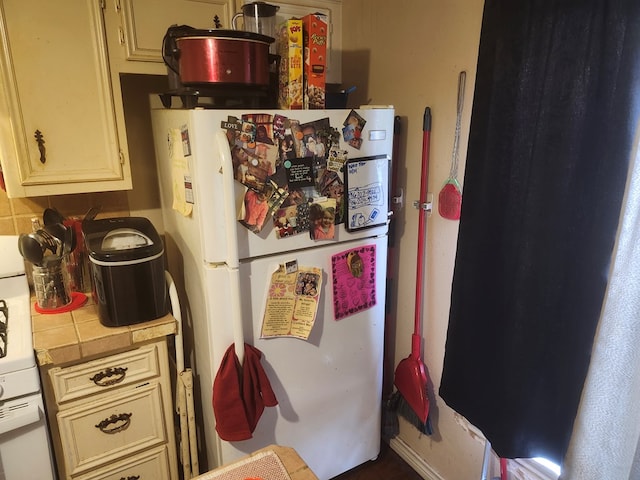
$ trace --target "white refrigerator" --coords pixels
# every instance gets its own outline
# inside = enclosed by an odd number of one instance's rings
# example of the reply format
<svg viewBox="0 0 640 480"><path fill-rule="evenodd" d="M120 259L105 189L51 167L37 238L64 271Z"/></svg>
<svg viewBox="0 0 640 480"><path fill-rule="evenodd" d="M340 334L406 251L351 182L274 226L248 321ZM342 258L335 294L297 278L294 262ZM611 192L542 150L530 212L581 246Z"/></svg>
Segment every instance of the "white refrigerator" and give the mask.
<svg viewBox="0 0 640 480"><path fill-rule="evenodd" d="M273 443L294 448L321 480L327 480L378 456L380 445L389 183L393 143L394 107L382 106L348 110L267 110L153 109L152 115L163 215L168 268L177 285L182 310L187 360L195 373L195 386L200 402L196 417L200 456L211 469ZM265 409L250 440L226 442L216 434L211 387L226 349L233 344L242 361L244 341L263 352L262 363L279 404ZM295 272L316 271L319 294L298 314L299 290L281 306L272 276L275 271ZM269 210L260 223L251 218L249 195L267 191ZM301 329L281 327L302 318Z"/></svg>

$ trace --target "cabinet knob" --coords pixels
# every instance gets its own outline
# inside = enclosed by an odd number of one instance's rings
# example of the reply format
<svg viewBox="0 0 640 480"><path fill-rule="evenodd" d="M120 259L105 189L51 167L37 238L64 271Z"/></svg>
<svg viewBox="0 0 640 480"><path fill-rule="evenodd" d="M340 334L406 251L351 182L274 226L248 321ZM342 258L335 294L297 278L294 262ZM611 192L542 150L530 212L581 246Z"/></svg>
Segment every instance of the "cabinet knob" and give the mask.
<svg viewBox="0 0 640 480"><path fill-rule="evenodd" d="M43 165L46 161L46 149L44 145L45 143L44 137L41 131L37 129L34 133L34 137L36 140L37 145L40 153L40 160Z"/></svg>
<svg viewBox="0 0 640 480"><path fill-rule="evenodd" d="M132 413L122 413L120 414L114 414L107 418L103 420L98 424L94 426L101 431L106 434L114 434L126 430L130 425L131 421Z"/></svg>
<svg viewBox="0 0 640 480"><path fill-rule="evenodd" d="M94 382L97 386L104 387L110 386L118 383L124 380L126 375L127 367L119 367L111 368L111 367L99 372L89 379Z"/></svg>

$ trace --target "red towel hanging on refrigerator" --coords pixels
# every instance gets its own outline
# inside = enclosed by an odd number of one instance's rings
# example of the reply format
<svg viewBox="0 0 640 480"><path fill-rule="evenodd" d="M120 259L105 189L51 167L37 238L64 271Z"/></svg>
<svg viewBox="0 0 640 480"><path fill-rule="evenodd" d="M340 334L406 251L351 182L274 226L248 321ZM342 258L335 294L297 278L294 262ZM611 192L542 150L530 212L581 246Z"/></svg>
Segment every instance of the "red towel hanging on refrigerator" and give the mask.
<svg viewBox="0 0 640 480"><path fill-rule="evenodd" d="M213 397L212 401L216 423L216 430L221 439L228 441L240 441L252 438L252 434L266 406L274 406L278 403L267 376L260 362L263 353L256 348L245 343L245 351L244 362L241 366L237 357L233 343L226 351L213 384Z"/></svg>

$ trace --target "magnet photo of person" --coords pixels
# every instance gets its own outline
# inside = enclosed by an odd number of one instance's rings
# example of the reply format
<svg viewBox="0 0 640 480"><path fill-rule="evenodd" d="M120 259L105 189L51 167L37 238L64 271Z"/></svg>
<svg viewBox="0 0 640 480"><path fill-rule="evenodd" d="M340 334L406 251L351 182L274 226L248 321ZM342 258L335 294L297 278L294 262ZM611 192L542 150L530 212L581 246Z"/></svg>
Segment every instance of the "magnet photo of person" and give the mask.
<svg viewBox="0 0 640 480"><path fill-rule="evenodd" d="M273 117L271 114L261 113L252 113L248 114L244 114L241 116L243 123L252 124L254 128L255 135L253 141L262 143L273 144L274 130Z"/></svg>
<svg viewBox="0 0 640 480"><path fill-rule="evenodd" d="M259 167L265 171L267 176L271 176L275 173L276 163L277 154L276 147L272 145L260 142L256 142L256 144L254 152L258 160Z"/></svg>
<svg viewBox="0 0 640 480"><path fill-rule="evenodd" d="M258 142L266 144L273 145L273 141L271 137L269 136L267 128L265 125L258 125L256 129L255 143L259 143Z"/></svg>
<svg viewBox="0 0 640 480"><path fill-rule="evenodd" d="M268 178L275 174L277 154L277 150L276 146L259 143L253 148L243 147L233 147L231 152L233 165L235 174L235 179L246 186L257 191L262 191L268 183Z"/></svg>
<svg viewBox="0 0 640 480"><path fill-rule="evenodd" d="M315 127L311 124L301 125L302 130L304 150L304 157L312 157L316 155L316 149L317 143L316 132Z"/></svg>
<svg viewBox="0 0 640 480"><path fill-rule="evenodd" d="M295 146L292 134L289 132L284 134L284 139L280 140L279 151L279 157L282 163L283 162L288 159L296 158Z"/></svg>
<svg viewBox="0 0 640 480"><path fill-rule="evenodd" d="M288 191L289 194L282 206L283 207L287 207L293 205L299 205L308 201L307 197L303 189L297 188L289 188Z"/></svg>
<svg viewBox="0 0 640 480"><path fill-rule="evenodd" d="M286 125L288 118L282 115L276 114L273 118L273 134L274 138L280 140L284 138L286 127Z"/></svg>
<svg viewBox="0 0 640 480"><path fill-rule="evenodd" d="M235 179L244 185L252 189L260 191L264 189L267 180L268 172L261 167L259 160L255 153L241 147L232 147L231 153Z"/></svg>
<svg viewBox="0 0 640 480"><path fill-rule="evenodd" d="M294 144L294 149L295 153L294 158L300 158L305 156L305 152L306 150L304 146L302 129L299 120L289 119L289 128Z"/></svg>
<svg viewBox="0 0 640 480"><path fill-rule="evenodd" d="M249 172L250 158L247 152L243 148L236 146L234 146L231 151L233 165L235 173L235 179L239 182L243 184L247 185L249 178Z"/></svg>
<svg viewBox="0 0 640 480"><path fill-rule="evenodd" d="M353 110L352 109L347 118L343 124L343 138L349 145L357 149L360 149L362 144L362 131L366 122L358 113Z"/></svg>
<svg viewBox="0 0 640 480"><path fill-rule="evenodd" d="M247 182L249 171L249 160L248 155L241 150L243 154L238 155L245 158L239 158L238 165L236 168L236 180L242 184L246 184Z"/></svg>
<svg viewBox="0 0 640 480"><path fill-rule="evenodd" d="M244 121L242 125L240 136L241 141L245 143L251 143L255 141L256 131L256 125L250 122Z"/></svg>
<svg viewBox="0 0 640 480"><path fill-rule="evenodd" d="M324 182L320 191L321 194L329 198L335 199L336 203L336 214L335 223L339 224L344 222L344 185L340 177L335 172L329 171L325 173L323 178Z"/></svg>
<svg viewBox="0 0 640 480"><path fill-rule="evenodd" d="M248 188L244 196L243 208L241 213L242 217L240 221L243 225L254 233L258 234L262 229L270 209L270 206L268 200L271 195L272 191L270 186L261 191L256 191Z"/></svg>
<svg viewBox="0 0 640 480"><path fill-rule="evenodd" d="M324 119L313 121L300 125L302 136L302 144L304 148L304 157L317 157L324 158L327 154L327 149L321 138L319 137L318 133L322 131L328 131L330 127L328 118Z"/></svg>
<svg viewBox="0 0 640 480"><path fill-rule="evenodd" d="M320 281L320 278L318 274L306 272L299 272L297 276L296 285L295 291L296 295L315 296L318 294L318 285Z"/></svg>
<svg viewBox="0 0 640 480"><path fill-rule="evenodd" d="M274 225L277 238L284 238L299 233L297 226L297 205L291 206L279 209L274 216Z"/></svg>
<svg viewBox="0 0 640 480"><path fill-rule="evenodd" d="M322 187L324 180L325 173L327 172L327 159L324 157L314 157L312 163L312 168L314 183L315 188L320 192L322 192Z"/></svg>
<svg viewBox="0 0 640 480"><path fill-rule="evenodd" d="M331 240L335 238L336 199L328 199L325 201L311 203L309 213L311 222L310 229L310 235L313 240Z"/></svg>

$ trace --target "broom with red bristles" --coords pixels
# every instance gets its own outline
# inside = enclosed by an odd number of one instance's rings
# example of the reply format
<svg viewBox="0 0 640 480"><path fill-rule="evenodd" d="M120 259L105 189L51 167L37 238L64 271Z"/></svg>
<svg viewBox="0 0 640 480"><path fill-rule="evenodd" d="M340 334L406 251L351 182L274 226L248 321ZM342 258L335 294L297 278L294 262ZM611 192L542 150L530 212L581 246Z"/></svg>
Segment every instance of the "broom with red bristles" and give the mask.
<svg viewBox="0 0 640 480"><path fill-rule="evenodd" d="M428 379L425 365L421 357L421 325L426 236L426 219L428 207L427 198L430 136L431 126L431 113L430 108L426 106L423 121L423 142L420 191L420 199L417 206L419 210L417 268L415 297L414 330L411 340L411 352L409 356L401 361L396 368L394 378L394 384L398 390L391 397L390 402L398 413L418 429L421 433L432 434L432 428L429 417L429 401L427 391Z"/></svg>

